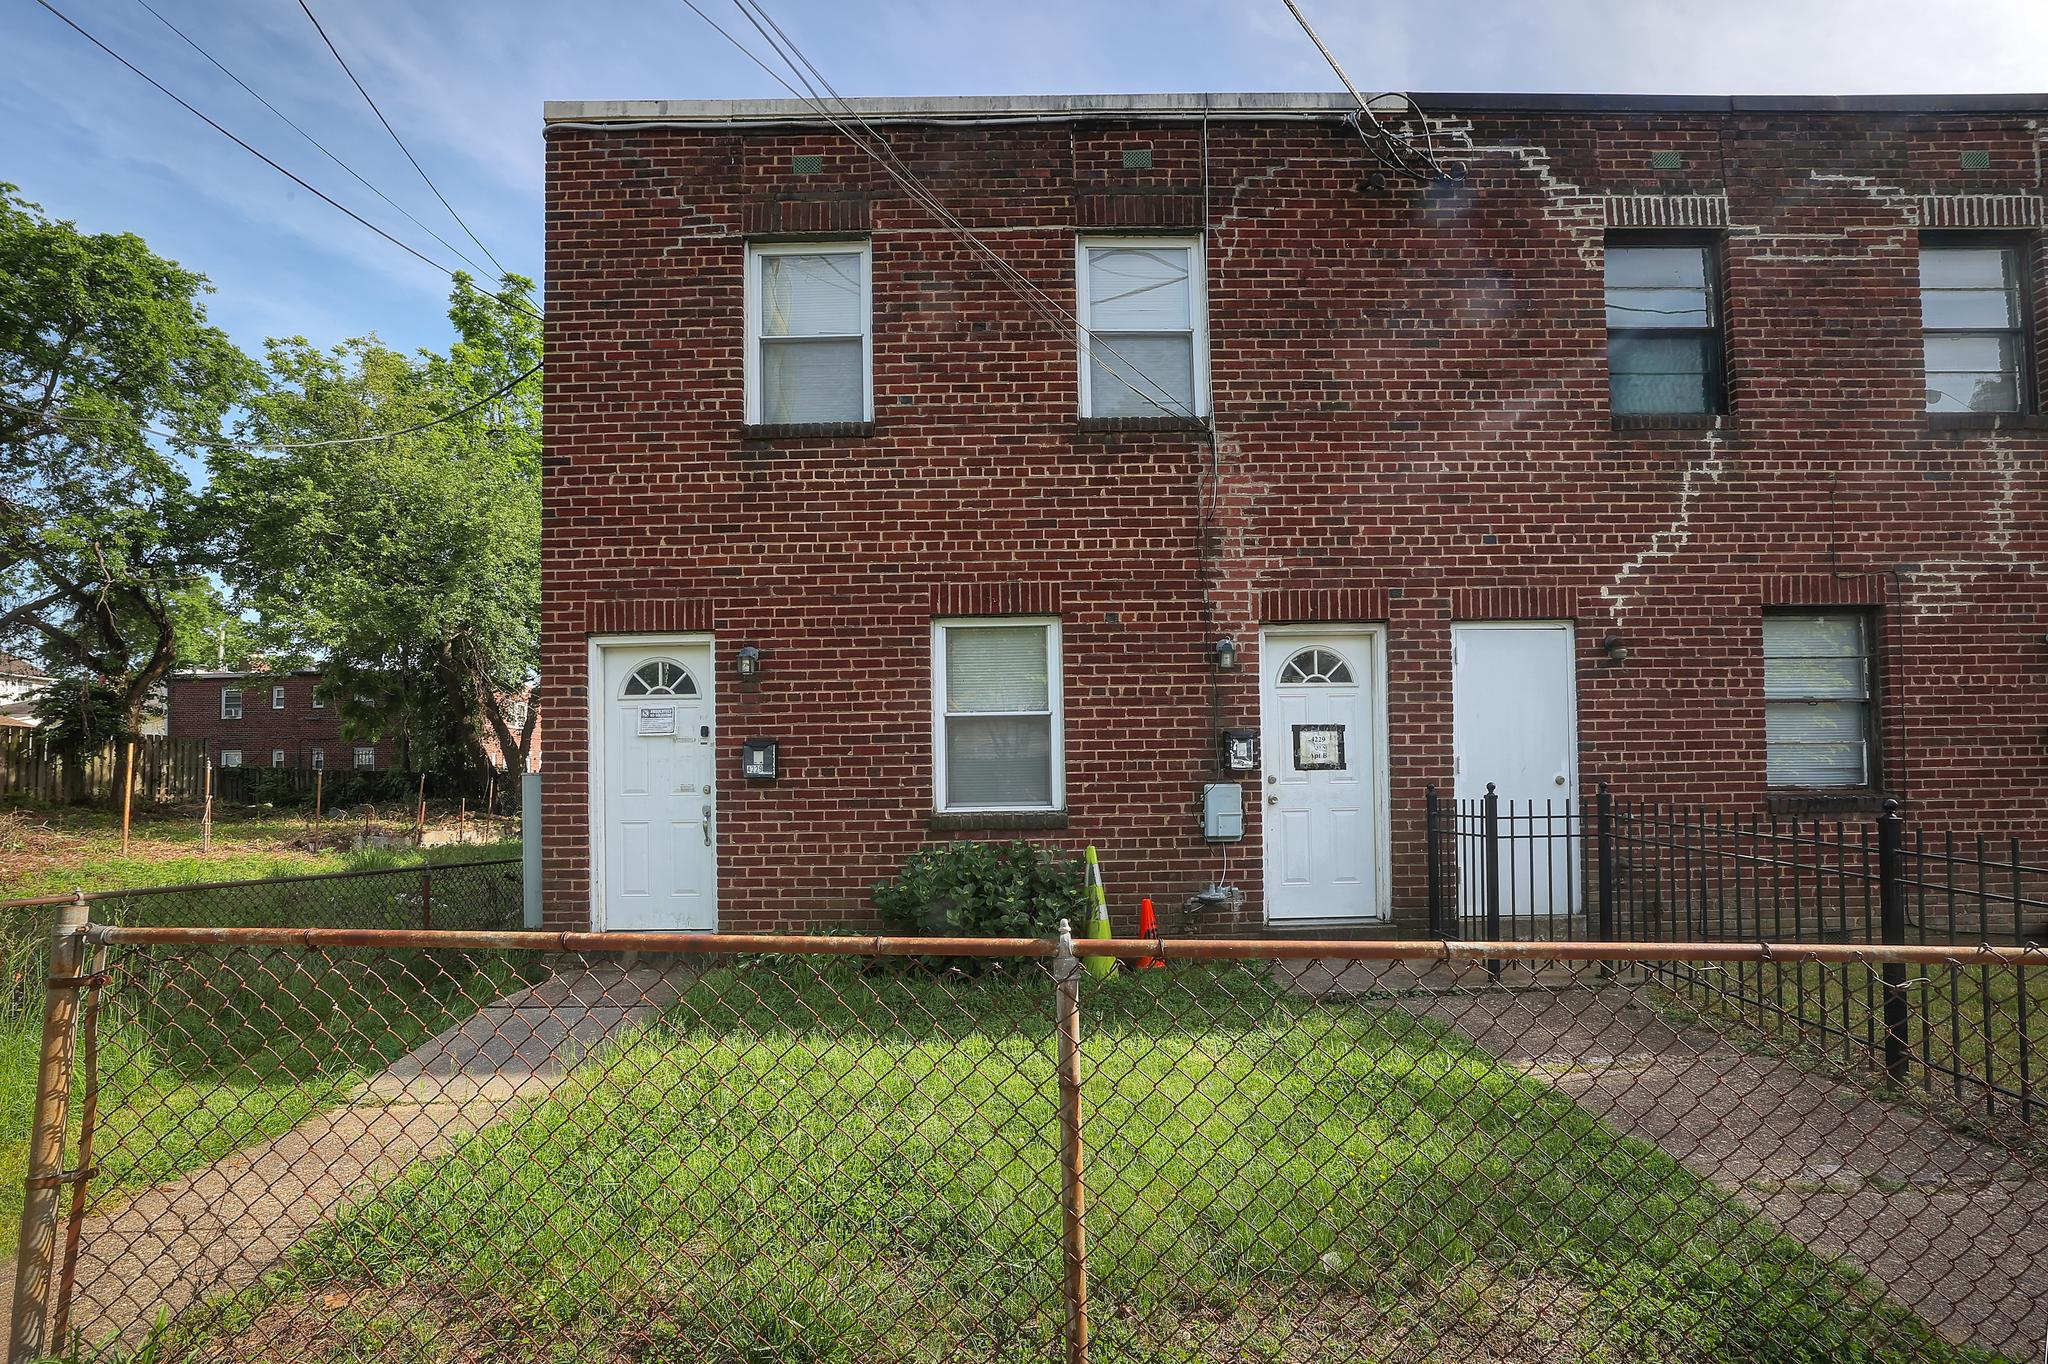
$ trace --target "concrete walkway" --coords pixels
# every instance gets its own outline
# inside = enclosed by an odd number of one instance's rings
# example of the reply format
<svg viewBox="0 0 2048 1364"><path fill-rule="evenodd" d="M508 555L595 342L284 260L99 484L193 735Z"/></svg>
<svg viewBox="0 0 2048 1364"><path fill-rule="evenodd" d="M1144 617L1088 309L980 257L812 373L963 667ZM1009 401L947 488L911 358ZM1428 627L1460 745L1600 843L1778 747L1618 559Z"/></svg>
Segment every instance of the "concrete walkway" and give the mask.
<svg viewBox="0 0 2048 1364"><path fill-rule="evenodd" d="M1318 997L1343 997L1399 987L1438 991L1404 997L1398 1006L1447 1025L1492 1055L1552 1085L1612 1129L1650 1143L1743 1201L1819 1255L1856 1265L1950 1340L2032 1361L2041 1359L2048 1334L2048 1182L1999 1145L1960 1134L1937 1119L1808 1072L1790 1061L1743 1051L1712 1027L1677 1026L1639 1002L1628 987L1576 988L1558 972L1539 989L1488 989L1484 971L1431 966L1423 973L1364 962L1338 972L1319 966L1289 973L1295 987ZM1530 971L1509 972L1510 985L1531 985Z"/></svg>
<svg viewBox="0 0 2048 1364"><path fill-rule="evenodd" d="M694 967L599 964L562 970L537 985L496 1001L400 1058L367 1082L346 1105L314 1116L272 1141L246 1148L179 1179L142 1191L106 1215L87 1218L81 1243L73 1318L94 1341L118 1335L133 1343L159 1311L177 1312L196 1300L245 1286L279 1263L294 1244L349 1202L383 1188L415 1161L434 1156L460 1138L496 1121L521 1102L544 1098L581 1058L650 1018L688 987Z"/></svg>

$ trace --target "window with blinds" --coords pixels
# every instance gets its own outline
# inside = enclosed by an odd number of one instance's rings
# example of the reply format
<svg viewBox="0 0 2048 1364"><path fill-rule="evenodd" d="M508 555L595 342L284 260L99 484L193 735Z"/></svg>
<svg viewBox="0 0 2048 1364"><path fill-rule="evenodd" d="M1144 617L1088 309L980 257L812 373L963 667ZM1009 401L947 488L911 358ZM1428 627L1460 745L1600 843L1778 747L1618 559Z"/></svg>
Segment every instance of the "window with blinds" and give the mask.
<svg viewBox="0 0 2048 1364"><path fill-rule="evenodd" d="M1861 612L1772 613L1763 616L1768 784L1788 788L1860 788L1872 785L1872 665L1869 618Z"/></svg>
<svg viewBox="0 0 2048 1364"><path fill-rule="evenodd" d="M1058 622L1002 619L939 623L934 629L935 769L938 808L944 811L1058 809L1064 799Z"/></svg>
<svg viewBox="0 0 2048 1364"><path fill-rule="evenodd" d="M1924 243L1919 256L1927 412L2017 412L2025 409L2028 352L2023 262L2020 251L2012 244L1970 240Z"/></svg>
<svg viewBox="0 0 2048 1364"><path fill-rule="evenodd" d="M865 242L749 245L748 292L749 371L747 421L775 425L865 421L871 419L871 329L869 249Z"/></svg>
<svg viewBox="0 0 2048 1364"><path fill-rule="evenodd" d="M1721 342L1718 322L1713 248L1705 243L1649 243L1637 239L1606 244L1605 299L1612 413L1621 414L1704 414L1719 411L1721 402L1720 365Z"/></svg>
<svg viewBox="0 0 2048 1364"><path fill-rule="evenodd" d="M1083 239L1078 255L1081 349L1081 412L1086 417L1196 417L1206 414L1206 353L1204 288L1200 245L1196 239Z"/></svg>

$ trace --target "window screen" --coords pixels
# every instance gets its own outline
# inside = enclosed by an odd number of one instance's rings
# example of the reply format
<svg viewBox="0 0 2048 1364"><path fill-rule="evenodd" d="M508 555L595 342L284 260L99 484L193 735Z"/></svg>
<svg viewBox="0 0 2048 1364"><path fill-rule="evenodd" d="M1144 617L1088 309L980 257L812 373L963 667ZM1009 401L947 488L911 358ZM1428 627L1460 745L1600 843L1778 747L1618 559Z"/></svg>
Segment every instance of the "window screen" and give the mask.
<svg viewBox="0 0 2048 1364"><path fill-rule="evenodd" d="M757 421L774 424L862 421L866 418L868 304L865 248L845 247L812 251L759 251L752 260L756 272Z"/></svg>
<svg viewBox="0 0 2048 1364"><path fill-rule="evenodd" d="M939 629L938 687L943 809L1052 808L1057 804L1057 628L1044 622L992 625L947 625Z"/></svg>
<svg viewBox="0 0 2048 1364"><path fill-rule="evenodd" d="M1197 416L1202 410L1199 376L1201 326L1197 248L1194 243L1152 244L1102 242L1083 245L1081 288L1087 369L1084 413L1093 417Z"/></svg>
<svg viewBox="0 0 2048 1364"><path fill-rule="evenodd" d="M240 750L222 750L220 754L220 761L219 765L223 768L238 768L242 766L242 754Z"/></svg>
<svg viewBox="0 0 2048 1364"><path fill-rule="evenodd" d="M1719 343L1711 248L1703 244L1651 245L1610 241L1606 253L1606 308L1612 412L1619 414L1710 413L1719 410Z"/></svg>
<svg viewBox="0 0 2048 1364"><path fill-rule="evenodd" d="M1870 743L1872 690L1868 619L1860 613L1768 613L1763 619L1768 781L1771 786L1802 788L1864 787L1871 783Z"/></svg>
<svg viewBox="0 0 2048 1364"><path fill-rule="evenodd" d="M223 688L221 692L221 718L226 719L241 719L243 714L243 690L232 688Z"/></svg>
<svg viewBox="0 0 2048 1364"><path fill-rule="evenodd" d="M2017 412L2024 407L2027 354L2021 259L2016 247L1995 245L1924 245L1919 255L1926 383L1926 409L1930 412Z"/></svg>

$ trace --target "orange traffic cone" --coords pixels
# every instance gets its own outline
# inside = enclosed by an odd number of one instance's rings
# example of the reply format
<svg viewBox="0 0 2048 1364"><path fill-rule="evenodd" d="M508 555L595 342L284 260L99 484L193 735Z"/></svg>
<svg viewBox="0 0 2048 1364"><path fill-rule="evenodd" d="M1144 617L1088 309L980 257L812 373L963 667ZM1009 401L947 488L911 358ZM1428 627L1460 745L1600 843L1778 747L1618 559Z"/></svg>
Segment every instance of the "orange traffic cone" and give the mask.
<svg viewBox="0 0 2048 1364"><path fill-rule="evenodd" d="M1158 939L1159 932L1152 900L1144 897L1141 901L1138 936L1142 939L1147 938ZM1134 969L1145 969L1162 968L1165 964L1162 959L1154 957L1145 957L1135 960Z"/></svg>

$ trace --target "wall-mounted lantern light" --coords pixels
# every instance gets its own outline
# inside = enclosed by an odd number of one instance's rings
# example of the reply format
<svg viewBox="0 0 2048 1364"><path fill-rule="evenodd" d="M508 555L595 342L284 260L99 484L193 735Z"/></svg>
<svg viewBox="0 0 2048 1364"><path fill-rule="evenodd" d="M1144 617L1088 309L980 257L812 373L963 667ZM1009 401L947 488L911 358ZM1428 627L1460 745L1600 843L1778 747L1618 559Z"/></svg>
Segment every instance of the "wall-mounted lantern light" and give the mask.
<svg viewBox="0 0 2048 1364"><path fill-rule="evenodd" d="M1212 649L1215 666L1220 672L1233 672L1239 668L1239 655L1237 643L1233 637L1225 636L1216 641Z"/></svg>
<svg viewBox="0 0 2048 1364"><path fill-rule="evenodd" d="M778 741L774 739L758 738L746 740L742 746L742 776L749 781L775 781L778 776Z"/></svg>
<svg viewBox="0 0 2048 1364"><path fill-rule="evenodd" d="M1225 729L1218 733L1217 765L1221 770L1232 772L1251 772L1258 770L1260 759L1259 733L1254 729Z"/></svg>
<svg viewBox="0 0 2048 1364"><path fill-rule="evenodd" d="M1601 640L1601 647L1611 661L1616 664L1625 663L1630 656L1630 649L1621 635L1617 632L1610 632Z"/></svg>
<svg viewBox="0 0 2048 1364"><path fill-rule="evenodd" d="M741 647L737 652L735 660L735 672L742 681L752 681L758 677L761 667L761 651L755 646L749 644Z"/></svg>

